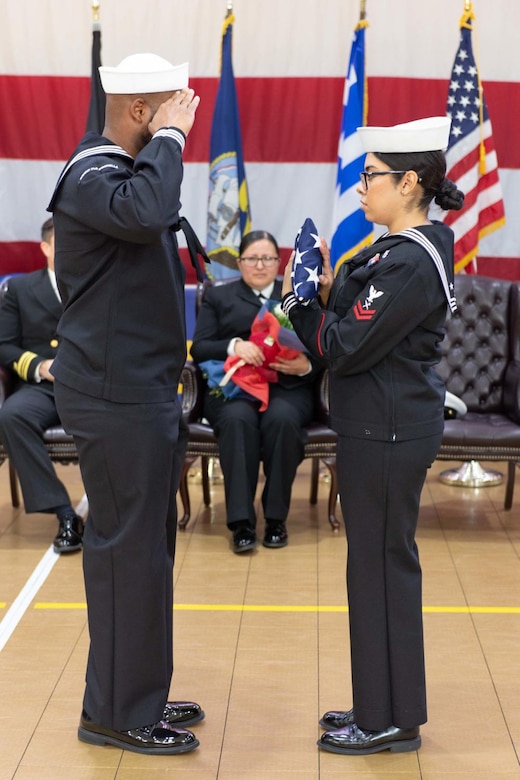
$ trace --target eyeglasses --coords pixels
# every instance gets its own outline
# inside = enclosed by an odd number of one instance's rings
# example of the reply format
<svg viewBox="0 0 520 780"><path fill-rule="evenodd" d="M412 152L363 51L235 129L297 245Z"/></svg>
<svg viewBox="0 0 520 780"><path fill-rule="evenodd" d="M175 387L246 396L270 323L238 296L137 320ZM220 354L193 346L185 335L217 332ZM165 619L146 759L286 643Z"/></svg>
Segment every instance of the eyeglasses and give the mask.
<svg viewBox="0 0 520 780"><path fill-rule="evenodd" d="M260 261L264 266L269 267L281 259L277 256L263 256L259 257L249 256L247 257L240 257L239 262L243 263L247 267L253 267L257 266Z"/></svg>
<svg viewBox="0 0 520 780"><path fill-rule="evenodd" d="M361 171L359 175L360 175L361 182L365 191L367 191L369 183L373 177L377 176L392 175L404 175L408 171L400 171L389 170L387 171Z"/></svg>

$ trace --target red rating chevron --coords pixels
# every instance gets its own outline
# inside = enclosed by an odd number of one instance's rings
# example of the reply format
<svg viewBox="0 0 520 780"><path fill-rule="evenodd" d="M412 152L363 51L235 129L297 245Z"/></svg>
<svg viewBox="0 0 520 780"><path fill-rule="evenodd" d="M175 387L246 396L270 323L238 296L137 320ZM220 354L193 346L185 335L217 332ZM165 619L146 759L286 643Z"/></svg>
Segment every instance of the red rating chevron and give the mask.
<svg viewBox="0 0 520 780"><path fill-rule="evenodd" d="M354 313L357 320L369 320L373 317L376 312L376 309L364 309L361 303L361 300L359 300L353 308Z"/></svg>

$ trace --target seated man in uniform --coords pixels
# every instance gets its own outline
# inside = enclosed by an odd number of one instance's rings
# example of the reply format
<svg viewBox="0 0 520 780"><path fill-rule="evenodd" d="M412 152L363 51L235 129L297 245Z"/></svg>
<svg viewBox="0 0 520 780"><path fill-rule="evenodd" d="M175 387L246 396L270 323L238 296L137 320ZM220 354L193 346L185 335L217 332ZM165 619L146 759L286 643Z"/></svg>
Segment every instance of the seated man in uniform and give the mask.
<svg viewBox="0 0 520 780"><path fill-rule="evenodd" d="M54 271L54 232L53 221L50 217L42 226L40 246L48 264L44 269L10 278L7 291L0 307L0 363L12 370L16 376L14 391L0 408L0 438L18 474L26 512L56 513L58 520L58 532L53 543L55 552L62 553L80 550L82 545L83 523L72 507L66 488L58 478L43 441L43 433L49 427L60 424L54 400L53 377L49 371L58 347L56 332L62 309Z"/></svg>

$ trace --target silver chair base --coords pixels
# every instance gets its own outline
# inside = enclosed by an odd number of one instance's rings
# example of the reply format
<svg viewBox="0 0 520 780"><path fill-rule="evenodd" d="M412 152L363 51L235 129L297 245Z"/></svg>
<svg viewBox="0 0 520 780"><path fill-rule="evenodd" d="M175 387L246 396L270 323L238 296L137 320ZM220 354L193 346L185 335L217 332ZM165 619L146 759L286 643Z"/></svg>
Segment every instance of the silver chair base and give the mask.
<svg viewBox="0 0 520 780"><path fill-rule="evenodd" d="M441 472L438 479L443 483L453 486L477 488L495 486L502 484L503 480L503 473L493 470L484 470L478 461L473 460L464 463L457 469L451 469Z"/></svg>

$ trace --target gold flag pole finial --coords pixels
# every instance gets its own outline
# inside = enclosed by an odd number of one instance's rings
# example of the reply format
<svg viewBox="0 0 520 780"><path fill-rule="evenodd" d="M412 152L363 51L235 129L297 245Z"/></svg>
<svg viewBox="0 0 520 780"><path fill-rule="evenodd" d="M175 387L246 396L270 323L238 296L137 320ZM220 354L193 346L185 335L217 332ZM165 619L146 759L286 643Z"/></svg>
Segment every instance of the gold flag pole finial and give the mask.
<svg viewBox="0 0 520 780"><path fill-rule="evenodd" d="M472 10L472 4L471 0L465 0L464 7L464 11L467 12L471 12Z"/></svg>
<svg viewBox="0 0 520 780"><path fill-rule="evenodd" d="M366 19L366 0L360 0L360 21L362 21Z"/></svg>
<svg viewBox="0 0 520 780"><path fill-rule="evenodd" d="M95 23L99 22L99 14L100 4L99 0L93 0L92 3L92 8L93 22Z"/></svg>
<svg viewBox="0 0 520 780"><path fill-rule="evenodd" d="M228 0L227 5L227 11L226 16L228 16L232 15L233 11L233 4L232 0Z"/></svg>

